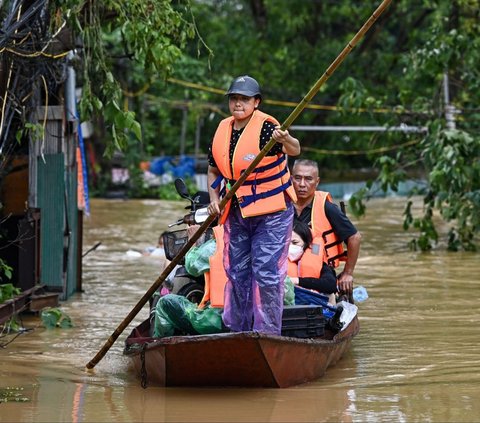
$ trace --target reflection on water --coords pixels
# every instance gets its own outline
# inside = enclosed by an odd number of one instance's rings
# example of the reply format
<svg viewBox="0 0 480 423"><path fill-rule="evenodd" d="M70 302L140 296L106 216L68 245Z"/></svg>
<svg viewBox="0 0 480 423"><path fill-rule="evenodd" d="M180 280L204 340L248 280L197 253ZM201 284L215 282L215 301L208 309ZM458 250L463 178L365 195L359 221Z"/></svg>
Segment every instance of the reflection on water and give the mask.
<svg viewBox="0 0 480 423"><path fill-rule="evenodd" d="M403 199L388 198L370 202L367 217L356 222L363 235L362 251L356 270L356 282L367 287L370 299L359 304L361 329L347 355L316 382L284 390L262 389L218 389L142 388L122 354L124 340L133 325L148 317L145 307L92 372L86 372L84 366L92 358L161 272L162 260L151 257L128 257L126 251L130 249L140 250L156 243L159 234L186 211L182 202L98 200L92 201L92 216L85 221L85 250L100 240L102 245L84 258L83 291L61 306L71 316L76 328L69 330L48 330L41 328L35 315L24 318L24 326L35 329L24 334L0 351L0 390L9 387L22 388L22 396L30 399L28 403L7 402L0 405L0 421L69 421L78 422L101 421L202 421L206 422L241 421L261 422L320 421L476 421L480 415L477 388L480 381L480 367L476 346L480 333L477 306L480 294L478 273L480 269L478 254L437 251L424 254L409 251L405 245L410 236L401 230Z"/></svg>

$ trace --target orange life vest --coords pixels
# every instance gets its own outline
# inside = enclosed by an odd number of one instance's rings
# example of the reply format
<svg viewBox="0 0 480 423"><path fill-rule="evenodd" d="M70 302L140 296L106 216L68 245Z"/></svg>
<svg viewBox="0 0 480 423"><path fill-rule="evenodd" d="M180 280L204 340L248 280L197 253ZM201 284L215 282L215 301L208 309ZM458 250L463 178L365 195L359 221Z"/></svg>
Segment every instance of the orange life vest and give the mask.
<svg viewBox="0 0 480 423"><path fill-rule="evenodd" d="M318 242L319 247L323 247L324 252L323 261L330 266L337 267L339 266L339 261L346 261L347 254L343 246L343 241L338 238L337 234L333 231L332 227L325 214L325 201L333 202L330 192L316 191L312 208L312 216L311 225L314 239L310 248L313 252L316 239L320 238L322 242Z"/></svg>
<svg viewBox="0 0 480 423"><path fill-rule="evenodd" d="M325 201L333 202L331 196L328 192L316 191L315 194L312 207L312 216L311 221L313 240L309 248L307 248L297 264L289 262L289 270L296 273L288 276L309 277L319 278L321 273L323 262L333 267L338 267L340 260L346 260L346 252L343 247L343 243L334 232L331 225L326 216L325 211ZM296 269L292 268L295 264Z"/></svg>
<svg viewBox="0 0 480 423"><path fill-rule="evenodd" d="M223 252L224 248L223 233L224 235L223 225L213 227L214 236L216 243L216 249L214 254L209 258L210 270L204 273L205 283L205 290L204 295L199 305L199 308L203 308L209 300L211 307L216 307L223 308L224 304L224 292L227 279L223 263Z"/></svg>
<svg viewBox="0 0 480 423"><path fill-rule="evenodd" d="M260 162L255 170L249 175L244 183L235 193L237 197L243 217L248 217L266 214L286 209L284 190L296 202L296 195L291 183L285 154L280 154L276 156L265 156ZM245 127L237 143L233 156L233 163L230 163L229 150L234 118L230 117L221 121L214 136L212 147L212 153L220 173L225 181L225 187L227 191L248 167L259 153L259 141L263 123L268 120L276 125L280 124L276 119L256 109ZM221 217L219 222L223 224L227 216L231 202L228 202Z"/></svg>
<svg viewBox="0 0 480 423"><path fill-rule="evenodd" d="M293 262L289 259L287 259L287 275L290 277L299 277L298 272L298 264L297 262Z"/></svg>

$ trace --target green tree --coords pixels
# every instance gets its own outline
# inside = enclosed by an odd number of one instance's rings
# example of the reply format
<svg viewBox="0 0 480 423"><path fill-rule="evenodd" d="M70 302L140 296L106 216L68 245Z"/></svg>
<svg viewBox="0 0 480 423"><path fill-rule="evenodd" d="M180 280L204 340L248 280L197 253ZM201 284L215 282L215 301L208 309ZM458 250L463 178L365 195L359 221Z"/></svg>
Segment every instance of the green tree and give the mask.
<svg viewBox="0 0 480 423"><path fill-rule="evenodd" d="M179 58L187 38L194 35L192 25L184 19L183 14L174 8L170 0L151 1L137 0L122 3L108 0L101 2L79 3L75 1L57 2L56 7L61 9L64 16L70 16L70 22L84 43L81 52L81 75L82 95L80 105L80 113L86 117L101 113L109 129L112 142L106 144L108 154L115 149L122 150L128 146L127 138L133 133L138 140L142 139L141 128L134 112L123 106L124 91L139 83L147 83L158 78L163 78L170 73L173 65Z"/></svg>
<svg viewBox="0 0 480 423"><path fill-rule="evenodd" d="M164 79L181 56L187 40L194 35L194 26L183 17L189 17L188 2L175 3L170 0L136 0L121 2L111 0L88 2L69 0L8 1L0 2L2 64L0 71L0 87L4 90L0 128L0 153L3 164L5 155L18 148L15 143L27 143L28 138L37 139L42 137L42 131L33 131L27 119L38 106L62 103L64 84L67 78L67 65L73 64L77 72L78 82L82 89L80 100L80 115L82 120L94 119L99 129L103 150L109 155L116 150L126 150L130 139L142 140L142 129L136 113L137 107L130 109L125 101L124 92L136 84Z"/></svg>
<svg viewBox="0 0 480 423"><path fill-rule="evenodd" d="M478 230L478 142L478 116L479 10L479 0L420 0L414 1L394 1L313 101L328 107L306 109L295 123L307 125L376 125L391 126L410 125L428 128L428 134L393 133L370 134L366 133L300 133L304 152L321 164L323 177L332 169L346 169L374 166L379 177L350 200L354 211L360 214L365 207L364 200L373 195L373 189L397 190L400 183L413 175L426 179L426 186L422 193L425 206L423 216L413 216L409 201L406 206L404 228L417 228L419 235L411 244L413 248L429 249L439 240L433 217L436 212L453 226L448 237L449 249L474 249L474 237ZM205 43L195 40L186 43L180 66L172 70L173 77L224 90L235 75L249 73L260 81L266 101L262 108L282 120L292 109L267 100L298 102L378 5L347 0L319 2L293 2L286 0L206 0L191 2L191 9L198 29ZM218 120L227 113L224 100L219 94L162 82L152 85L144 127L152 127L152 151L171 151L177 147L182 117L175 105L181 103L193 111L187 127L192 140L197 116L205 118L202 145L205 150ZM445 73L449 78L451 103L462 113L457 116L455 129L447 129L443 84ZM149 124L156 115L162 123ZM155 129L163 136L154 138ZM205 44L213 51L212 57Z"/></svg>
<svg viewBox="0 0 480 423"><path fill-rule="evenodd" d="M460 249L475 250L474 238L480 228L480 139L478 131L479 76L478 72L480 35L478 23L480 3L475 0L463 1L459 0L450 2L425 2L429 7L424 10L423 43L419 43L405 54L401 60L405 63L402 81L396 83L399 107L409 108L420 116L425 116L424 121L428 128L428 134L410 148L401 150L396 155L380 157L376 162L381 168L377 182L381 182L382 189L396 190L399 182L407 178L409 170L420 170L428 183L423 191L411 193L423 195L424 208L422 216L412 216L411 201L406 202L404 229L414 226L420 234L411 243L412 248L431 249L439 239L434 219L435 211L447 222L451 224L447 239L448 249L455 250ZM457 111L456 122L452 122L446 115L447 108L445 92L448 86L452 103ZM363 210L362 200L371 195L371 190L362 190L350 202L359 213ZM390 81L389 87L394 87L394 81Z"/></svg>
<svg viewBox="0 0 480 423"><path fill-rule="evenodd" d="M362 199L368 198L374 189L397 191L400 182L417 174L427 181L423 192L425 208L422 216L413 216L409 201L406 206L404 228L417 228L419 236L410 243L413 248L429 249L439 240L433 217L435 211L452 226L448 236L448 249L474 249L474 236L479 230L479 147L478 126L479 78L478 72L480 36L478 22L480 5L478 0L435 1L395 1L316 97L316 102L340 107L337 112L322 112L306 110L298 120L299 124L365 125L398 126L402 124L429 128L427 136L392 133L386 135L330 134L314 135L302 133L302 147L324 167L345 168L374 164L379 177L350 201L356 212L364 210ZM217 70L219 86L228 76L251 72L262 84L266 98L298 101L370 14L374 6L350 1L320 2L258 1L208 1L195 3L194 11L200 31L206 31L205 40L215 53L212 64ZM449 76L451 101L461 113L457 118L455 129L447 129L443 82L445 73ZM332 155L314 152L322 150L364 151L363 155ZM265 109L281 118L288 113L287 109L264 105ZM382 150L390 151L385 155L377 155ZM397 145L409 145L399 150Z"/></svg>
<svg viewBox="0 0 480 423"><path fill-rule="evenodd" d="M50 34L56 34L66 20L80 43L77 67L83 89L81 107L82 116L96 115L104 127L107 152L122 148L132 164L152 155L190 153L194 150L194 139L201 127L200 149L204 154L218 121L228 113L222 92L236 74L251 74L261 83L265 99L262 109L283 120L293 108L284 104L297 103L379 4L347 0L294 2L287 0L208 0L184 2L134 0L120 4L111 0L78 4L72 0L50 2ZM453 225L448 237L449 248L474 249L474 239L479 227L479 138L478 134L479 102L479 0L398 0L393 3L314 99L314 103L326 106L306 109L294 124L311 125L410 125L428 128L428 134L382 133L299 133L305 154L321 163L323 178L331 169L344 170L373 166L379 177L350 200L354 210L360 214L373 189L396 190L401 182L415 174L425 179L426 186L422 193L425 206L423 216L414 216L407 201L404 228L416 228L420 233L411 246L428 250L439 240L433 217L437 214ZM443 85L444 75L448 75L451 104L457 108L455 127L446 120ZM185 145L180 145L181 134L185 134ZM199 84L178 83L178 80ZM142 144L133 141L142 137Z"/></svg>

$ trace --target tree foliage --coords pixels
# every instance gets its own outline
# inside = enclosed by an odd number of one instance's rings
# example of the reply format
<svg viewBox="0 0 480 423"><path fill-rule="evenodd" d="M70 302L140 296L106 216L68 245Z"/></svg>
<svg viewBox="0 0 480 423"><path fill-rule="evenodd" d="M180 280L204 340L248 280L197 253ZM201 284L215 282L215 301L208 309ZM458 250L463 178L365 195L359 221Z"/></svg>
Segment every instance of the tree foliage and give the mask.
<svg viewBox="0 0 480 423"><path fill-rule="evenodd" d="M417 0L413 6L411 0L394 1L313 101L327 107L306 109L294 124L307 125L410 126L427 127L428 133L325 133L298 133L305 154L321 163L323 178L333 169L346 171L374 165L379 176L367 186L396 191L401 183L414 175L426 180L425 190L410 193L423 195L424 209L421 216L414 216L409 202L406 206L404 227L417 229L418 235L411 243L412 248L430 249L439 241L434 217L437 213L452 226L447 239L449 249L474 249L474 235L479 231L479 147L478 124L480 41L478 23L480 7L479 0ZM265 100L262 108L282 120L289 114L294 104L298 102L379 4L353 2L349 0L294 2L286 0L206 0L190 2L197 29L203 38L187 42L178 66L171 70L175 78L225 90L233 77L240 74L249 74L260 80ZM181 125L186 115L189 134L187 148L193 149L193 139L199 120L203 119L201 147L205 152L218 120L228 112L222 95L161 81L152 85L147 107L143 107L144 122L154 122L151 134L157 152L174 153L177 148ZM447 128L444 76L448 75L450 102L458 110L454 127ZM356 213L365 208L364 201L374 193L366 188L351 199L351 206Z"/></svg>
<svg viewBox="0 0 480 423"><path fill-rule="evenodd" d="M64 86L69 73L68 66L73 64L77 71L78 82L82 89L80 100L80 115L83 120L94 119L103 123L103 145L108 153L127 148L129 138L142 139L141 125L134 111L125 106L123 79L116 69L122 69L124 74L134 74L133 81L140 75L142 79L149 81L165 77L180 56L188 38L194 35L194 26L185 19L185 5L176 7L170 0L132 0L124 3L111 0L80 2L73 0L15 0L0 1L0 17L2 24L0 43L2 58L0 65L0 86L2 90L2 115L0 121L0 165L7 161L6 156L16 149L16 142L27 144L29 138L35 141L43 138L44 124L38 132L36 122L28 122L39 106L60 104L65 95Z"/></svg>
<svg viewBox="0 0 480 423"><path fill-rule="evenodd" d="M475 249L474 236L479 230L480 211L479 204L480 173L479 164L479 86L480 2L476 0L419 0L415 2L400 0L393 3L319 93L315 102L328 106L334 106L334 110L308 109L299 118L297 124L342 125L418 126L428 128L427 134L391 133L298 133L304 153L321 163L323 176L328 175L330 169L346 169L374 165L379 176L350 200L354 211L360 213L365 210L364 200L373 196L373 189L398 190L399 184L416 175L427 181L423 192L414 189L411 194L423 194L424 210L421 216L413 216L410 201L406 205L404 227L416 229L419 234L411 243L412 248L430 249L439 241L434 216L438 214L451 225L447 241L449 249ZM260 80L266 99L298 102L369 16L377 4L344 0L319 2L291 2L287 0L228 1L213 0L192 3L199 30L214 53L211 63L213 79L217 87L226 87L225 81L238 74L248 73ZM266 104L262 107L281 119L290 112L289 108ZM457 111L454 123L446 121L446 108L453 105ZM444 76L448 76L449 105L445 96ZM399 149L397 145L409 145Z"/></svg>
<svg viewBox="0 0 480 423"><path fill-rule="evenodd" d="M78 40L77 68L82 88L81 113L83 117L94 114L106 129L99 137L107 151L123 149L133 163L154 155L192 153L196 146L205 154L219 119L229 114L222 94L234 76L248 73L260 81L265 100L261 108L282 121L329 65L380 3L347 0L304 1L276 0L191 0L186 2L134 0L120 3L112 1L79 3L73 0L50 1L52 35L67 19ZM414 215L410 201L406 204L404 228L418 230L418 236L411 243L413 248L430 249L441 240L434 221L438 215L451 225L447 241L450 249L473 249L479 228L479 126L480 0L395 0L313 100L315 107L306 109L294 125L411 126L427 128L427 133L393 132L298 132L304 155L319 162L323 179L328 179L334 170L348 173L366 167L374 167L378 176L350 200L353 211L362 214L374 189L397 191L400 183L415 175L425 180L425 190L411 192L423 196L424 208L421 215ZM448 105L454 107L455 122L447 119ZM445 74L449 82L449 105L444 93ZM131 141L142 137L141 143Z"/></svg>
<svg viewBox="0 0 480 423"><path fill-rule="evenodd" d="M399 151L396 155L377 159L376 164L381 166L379 180L383 182L383 188L397 190L398 182L406 179L410 169L420 169L428 184L422 193L424 205L423 215L413 217L410 201L406 204L404 226L406 230L413 226L418 230L419 236L411 242L411 247L426 250L432 248L439 240L434 218L436 212L451 225L446 242L450 250L464 249L475 250L474 236L480 230L480 139L478 131L479 117L479 71L475 63L479 63L480 30L477 24L479 16L479 1L429 2L431 7L423 23L424 42L412 47L404 57L405 64L403 83L389 84L389 89L398 86L400 107L410 104L413 110L424 115L424 123L428 128L428 134L413 148ZM456 122L446 121L445 75L449 79L450 100L456 109ZM351 203L357 206L371 193L366 190L357 194ZM383 166L390 161L391 166Z"/></svg>
<svg viewBox="0 0 480 423"><path fill-rule="evenodd" d="M154 1L134 0L123 2L108 0L100 2L78 2L74 0L58 0L50 3L52 15L61 16L60 20L52 20L52 24L59 25L63 19L67 20L80 44L79 53L76 59L82 90L80 102L80 114L84 119L100 115L107 126L106 134L112 141L105 144L107 153L124 149L128 146L128 138L132 135L138 140L142 139L141 126L134 111L124 107L124 91L129 87L121 85L125 82L124 75L131 74L133 81L141 75L141 79L148 81L159 78L163 78L170 73L173 65L179 58L188 38L194 35L193 25L185 20L182 13L174 8L170 0L158 0Z"/></svg>

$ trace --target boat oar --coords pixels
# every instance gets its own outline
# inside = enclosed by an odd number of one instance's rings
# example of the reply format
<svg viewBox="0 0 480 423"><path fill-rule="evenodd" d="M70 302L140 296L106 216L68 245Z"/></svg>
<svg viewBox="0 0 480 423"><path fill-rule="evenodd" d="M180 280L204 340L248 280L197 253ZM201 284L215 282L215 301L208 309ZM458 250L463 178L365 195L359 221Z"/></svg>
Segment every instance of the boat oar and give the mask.
<svg viewBox="0 0 480 423"><path fill-rule="evenodd" d="M87 369L92 369L103 357L127 326L135 317L189 250L212 223L216 218L216 216L209 216L173 259L126 317L110 336L104 345L91 361L86 366ZM283 123L280 128L286 131L300 114L326 81L333 73L368 30L388 6L392 0L383 0L380 5L336 58ZM219 205L221 211L238 189L275 144L275 140L272 137L240 177L221 201Z"/></svg>

